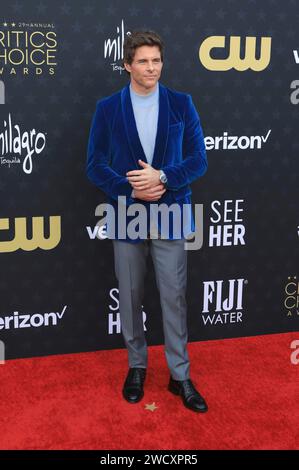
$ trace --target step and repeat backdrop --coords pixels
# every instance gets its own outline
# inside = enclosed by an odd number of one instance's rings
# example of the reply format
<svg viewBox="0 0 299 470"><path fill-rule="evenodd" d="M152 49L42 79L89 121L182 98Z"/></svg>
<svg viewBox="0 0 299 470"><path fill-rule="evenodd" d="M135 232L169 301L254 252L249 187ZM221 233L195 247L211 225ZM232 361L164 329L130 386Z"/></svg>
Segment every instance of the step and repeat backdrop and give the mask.
<svg viewBox="0 0 299 470"><path fill-rule="evenodd" d="M194 341L248 336L298 330L299 320L299 211L299 61L298 2L272 0L130 1L84 0L60 1L2 0L0 16L0 341L6 359L124 347L121 330L117 281L115 275L112 243L98 227L97 206L106 200L105 195L90 183L85 174L87 144L90 126L97 100L112 94L125 86L129 79L122 65L124 39L133 29L149 29L157 31L165 41L165 58L160 82L173 89L191 94L201 119L209 164L207 174L192 184L194 205L203 205L203 243L199 249L188 252L188 306L189 340ZM143 312L148 345L163 344L161 311L152 262L149 256Z"/></svg>

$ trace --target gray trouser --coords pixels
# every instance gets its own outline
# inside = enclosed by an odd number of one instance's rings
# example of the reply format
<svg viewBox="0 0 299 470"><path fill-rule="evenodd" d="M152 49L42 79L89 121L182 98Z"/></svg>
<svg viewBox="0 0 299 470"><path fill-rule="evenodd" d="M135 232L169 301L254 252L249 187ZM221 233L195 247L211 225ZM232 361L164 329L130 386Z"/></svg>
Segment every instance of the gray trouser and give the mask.
<svg viewBox="0 0 299 470"><path fill-rule="evenodd" d="M187 281L187 252L184 248L185 240L150 239L134 244L123 241L113 240L115 272L119 285L119 301L122 332L128 352L129 367L147 367L147 346L144 331L142 312L142 305L144 293L144 281L146 273L147 256L150 249L155 271L157 285L160 295L160 301L162 310L165 345L165 354L170 372L174 380L184 380L189 378L189 359L187 349L188 334L187 329L187 308L185 296Z"/></svg>

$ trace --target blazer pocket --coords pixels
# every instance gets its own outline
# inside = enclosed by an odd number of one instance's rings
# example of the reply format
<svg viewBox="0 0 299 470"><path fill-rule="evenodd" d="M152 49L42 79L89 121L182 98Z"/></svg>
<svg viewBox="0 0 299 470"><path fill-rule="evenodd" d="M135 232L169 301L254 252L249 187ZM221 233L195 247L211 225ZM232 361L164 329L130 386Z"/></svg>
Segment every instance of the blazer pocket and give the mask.
<svg viewBox="0 0 299 470"><path fill-rule="evenodd" d="M181 188L177 191L173 191L174 198L176 201L181 199L187 196L192 194L191 186L187 185Z"/></svg>

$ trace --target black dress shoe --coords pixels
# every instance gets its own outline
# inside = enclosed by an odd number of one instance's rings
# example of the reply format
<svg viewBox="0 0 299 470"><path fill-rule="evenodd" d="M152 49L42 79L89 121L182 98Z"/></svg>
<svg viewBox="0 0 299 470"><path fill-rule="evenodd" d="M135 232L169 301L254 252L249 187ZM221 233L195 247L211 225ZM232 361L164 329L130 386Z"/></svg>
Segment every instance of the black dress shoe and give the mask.
<svg viewBox="0 0 299 470"><path fill-rule="evenodd" d="M136 403L140 401L144 396L143 385L145 380L146 374L146 368L130 368L123 387L123 397L130 403Z"/></svg>
<svg viewBox="0 0 299 470"><path fill-rule="evenodd" d="M168 387L169 391L176 395L180 395L182 398L183 404L188 408L194 411L203 413L208 411L208 407L204 399L195 388L193 384L190 379L180 381L174 380L171 376Z"/></svg>

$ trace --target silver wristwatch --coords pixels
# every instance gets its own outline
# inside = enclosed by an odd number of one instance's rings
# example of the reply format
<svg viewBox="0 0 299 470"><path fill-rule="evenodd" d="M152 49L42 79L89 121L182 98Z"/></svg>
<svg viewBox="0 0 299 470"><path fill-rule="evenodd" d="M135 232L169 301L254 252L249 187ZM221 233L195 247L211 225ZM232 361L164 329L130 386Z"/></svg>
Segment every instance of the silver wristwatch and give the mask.
<svg viewBox="0 0 299 470"><path fill-rule="evenodd" d="M163 170L160 170L160 175L159 180L160 178L161 183L166 184L167 184L167 177Z"/></svg>

